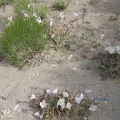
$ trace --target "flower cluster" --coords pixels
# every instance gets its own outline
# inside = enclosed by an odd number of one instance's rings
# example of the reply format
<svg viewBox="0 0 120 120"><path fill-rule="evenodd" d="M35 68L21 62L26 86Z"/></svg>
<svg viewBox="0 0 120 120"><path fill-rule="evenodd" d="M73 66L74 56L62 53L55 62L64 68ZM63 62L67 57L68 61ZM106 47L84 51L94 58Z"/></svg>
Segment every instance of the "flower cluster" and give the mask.
<svg viewBox="0 0 120 120"><path fill-rule="evenodd" d="M55 45L57 45L58 48L64 47L64 46L66 42L70 37L70 33L69 35L71 29L69 28L72 28L72 25L67 23L66 21L66 17L64 12L60 12L59 16L57 18L56 15L54 19L54 16L51 20L50 18L50 35L51 39Z"/></svg>
<svg viewBox="0 0 120 120"><path fill-rule="evenodd" d="M31 97L32 103L32 107L34 107L38 109L38 111L33 114L38 117L42 120L43 119L49 119L51 118L60 116L63 117L67 115L70 117L74 114L74 112L79 112L80 109L81 111L81 107L82 108L87 111L92 111L92 106L93 106L90 99L86 99L83 93L82 92L79 96L78 94L76 95L72 94L67 90L63 92L59 91L61 90L55 89L53 90L47 89L42 93L39 97L36 97L33 93ZM80 108L79 109L76 111L75 108L76 107ZM87 116L85 116L82 114L81 116L82 116L83 118ZM95 110L95 105L94 107L94 112ZM79 114L81 113L77 113Z"/></svg>

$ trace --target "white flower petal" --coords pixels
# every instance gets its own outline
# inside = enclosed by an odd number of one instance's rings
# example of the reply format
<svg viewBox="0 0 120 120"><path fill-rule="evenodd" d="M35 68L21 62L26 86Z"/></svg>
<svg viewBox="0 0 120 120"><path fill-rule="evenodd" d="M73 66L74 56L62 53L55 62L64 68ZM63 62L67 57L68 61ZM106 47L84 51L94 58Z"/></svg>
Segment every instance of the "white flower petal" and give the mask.
<svg viewBox="0 0 120 120"><path fill-rule="evenodd" d="M71 109L72 105L69 101L66 105L67 110L68 109Z"/></svg>
<svg viewBox="0 0 120 120"><path fill-rule="evenodd" d="M54 26L53 25L53 19L50 19L50 27Z"/></svg>
<svg viewBox="0 0 120 120"><path fill-rule="evenodd" d="M92 105L91 106L89 109L91 111L96 111L97 107L98 106Z"/></svg>
<svg viewBox="0 0 120 120"><path fill-rule="evenodd" d="M63 92L63 96L64 98L69 97L69 94L67 92Z"/></svg>
<svg viewBox="0 0 120 120"><path fill-rule="evenodd" d="M46 101L44 100L41 102L40 103L41 108L46 108Z"/></svg>
<svg viewBox="0 0 120 120"><path fill-rule="evenodd" d="M58 89L54 89L52 92L52 93L57 94L58 93Z"/></svg>
<svg viewBox="0 0 120 120"><path fill-rule="evenodd" d="M30 8L30 4L28 4L28 8Z"/></svg>
<svg viewBox="0 0 120 120"><path fill-rule="evenodd" d="M41 20L37 18L36 21L39 25L41 22Z"/></svg>
<svg viewBox="0 0 120 120"><path fill-rule="evenodd" d="M40 17L39 16L36 18L36 22L39 24L42 22Z"/></svg>
<svg viewBox="0 0 120 120"><path fill-rule="evenodd" d="M53 92L49 89L46 90L47 94L51 94Z"/></svg>
<svg viewBox="0 0 120 120"><path fill-rule="evenodd" d="M101 37L102 40L104 38L104 34L102 34Z"/></svg>
<svg viewBox="0 0 120 120"><path fill-rule="evenodd" d="M111 54L114 54L115 52L115 48L113 47L107 47L106 46L105 51L107 51Z"/></svg>
<svg viewBox="0 0 120 120"><path fill-rule="evenodd" d="M85 92L88 93L92 92L92 90L90 90L86 89Z"/></svg>
<svg viewBox="0 0 120 120"><path fill-rule="evenodd" d="M61 106L62 111L65 107L65 105L61 105Z"/></svg>
<svg viewBox="0 0 120 120"><path fill-rule="evenodd" d="M57 105L57 106L61 105L59 106L63 107L65 106L65 99L63 98L61 99L59 99Z"/></svg>
<svg viewBox="0 0 120 120"><path fill-rule="evenodd" d="M12 18L13 20L12 16L10 17L8 17L8 21L11 22L12 22Z"/></svg>
<svg viewBox="0 0 120 120"><path fill-rule="evenodd" d="M28 16L25 12L24 15L24 17L28 18Z"/></svg>
<svg viewBox="0 0 120 120"><path fill-rule="evenodd" d="M34 17L37 17L37 14L35 13L34 12L32 16Z"/></svg>
<svg viewBox="0 0 120 120"><path fill-rule="evenodd" d="M84 96L82 92L80 96L76 96L75 98L75 102L78 104L82 103L81 102L84 98Z"/></svg>
<svg viewBox="0 0 120 120"><path fill-rule="evenodd" d="M40 112L37 112L33 114L36 115L34 116L40 117Z"/></svg>
<svg viewBox="0 0 120 120"><path fill-rule="evenodd" d="M36 98L34 94L33 93L30 99L32 100Z"/></svg>

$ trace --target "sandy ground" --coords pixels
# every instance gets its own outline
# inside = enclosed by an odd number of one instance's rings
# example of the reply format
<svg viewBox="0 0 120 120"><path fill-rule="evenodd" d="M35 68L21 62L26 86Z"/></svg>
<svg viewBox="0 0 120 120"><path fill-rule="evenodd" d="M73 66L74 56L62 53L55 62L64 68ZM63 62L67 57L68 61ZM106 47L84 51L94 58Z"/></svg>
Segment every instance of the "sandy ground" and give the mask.
<svg viewBox="0 0 120 120"><path fill-rule="evenodd" d="M120 85L119 80L109 80L101 81L101 77L96 73L86 69L85 65L89 62L90 54L91 54L90 50L90 46L88 44L88 50L86 53L82 51L79 45L76 45L76 49L65 52L63 51L52 51L48 58L49 58L48 62L45 62L38 66L21 71L14 67L10 65L7 61L3 60L0 63L0 110L4 108L10 108L10 113L6 115L2 115L0 112L0 120L38 120L33 115L33 111L28 108L26 103L29 99L32 93L36 94L45 88L56 89L54 88L64 89L69 86L70 91L75 92L80 88L81 92L91 97L91 98L95 98L99 96L101 98L105 97L108 101L99 101L98 107L96 111L91 114L93 115L89 117L89 120L120 120ZM78 38L84 33L87 37L99 42L104 46L113 45L120 45L120 0L95 0L98 2L93 1L90 6L90 0L72 0L69 7L65 11L66 16L68 22L69 22L75 19L74 12L78 14L77 19L73 24L77 25L76 30L76 34ZM10 16L13 15L11 6L7 6L4 10L0 8L0 21ZM19 105L17 112L13 110L16 105ZM93 90L89 93L86 93L85 90ZM89 57L85 58L83 57L83 53ZM4 29L2 27L1 21L0 24L0 29ZM69 60L68 59L70 55L74 56ZM57 14L58 12L54 12L51 14ZM105 36L101 39L102 34ZM94 36L90 36L94 33ZM77 41L80 42L82 41Z"/></svg>

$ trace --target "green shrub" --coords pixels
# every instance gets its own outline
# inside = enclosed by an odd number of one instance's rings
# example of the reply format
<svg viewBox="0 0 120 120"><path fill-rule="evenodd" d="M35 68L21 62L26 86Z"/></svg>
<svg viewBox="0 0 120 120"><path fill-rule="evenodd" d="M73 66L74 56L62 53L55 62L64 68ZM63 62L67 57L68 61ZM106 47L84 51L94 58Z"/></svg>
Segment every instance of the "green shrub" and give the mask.
<svg viewBox="0 0 120 120"><path fill-rule="evenodd" d="M21 14L23 12L21 11L26 11L28 8L29 3L30 5L30 0L14 0L13 6L15 14L16 13L17 14Z"/></svg>
<svg viewBox="0 0 120 120"><path fill-rule="evenodd" d="M58 1L57 1L53 3L53 8L55 8L57 10L62 10L66 9L69 4L69 0L64 1L62 0Z"/></svg>
<svg viewBox="0 0 120 120"><path fill-rule="evenodd" d="M49 8L47 4L36 4L38 5L34 4L36 5L31 5L32 13L35 13L41 17L41 19L47 18L46 17L49 11Z"/></svg>
<svg viewBox="0 0 120 120"><path fill-rule="evenodd" d="M46 44L48 40L49 31L49 27L47 23L41 23L39 24L36 22L34 17L28 18L26 18L22 16L21 17L17 17L11 22L9 26L5 28L4 33L0 38L1 42L1 50L4 55L10 60L13 65L21 67L22 66L30 60L34 55L35 54L42 51L45 47Z"/></svg>

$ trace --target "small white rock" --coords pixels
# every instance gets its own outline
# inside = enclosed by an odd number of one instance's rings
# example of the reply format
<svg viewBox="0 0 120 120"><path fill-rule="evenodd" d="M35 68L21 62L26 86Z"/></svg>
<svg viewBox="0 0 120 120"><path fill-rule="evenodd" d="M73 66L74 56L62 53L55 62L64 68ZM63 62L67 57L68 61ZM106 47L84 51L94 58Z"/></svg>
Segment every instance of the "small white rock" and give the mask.
<svg viewBox="0 0 120 120"><path fill-rule="evenodd" d="M91 106L89 109L91 111L96 111L97 107L98 106L92 105Z"/></svg>
<svg viewBox="0 0 120 120"><path fill-rule="evenodd" d="M78 15L78 14L74 12L73 14L76 18Z"/></svg>
<svg viewBox="0 0 120 120"><path fill-rule="evenodd" d="M85 92L88 93L92 92L92 90L90 90L86 89Z"/></svg>

